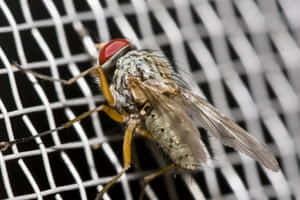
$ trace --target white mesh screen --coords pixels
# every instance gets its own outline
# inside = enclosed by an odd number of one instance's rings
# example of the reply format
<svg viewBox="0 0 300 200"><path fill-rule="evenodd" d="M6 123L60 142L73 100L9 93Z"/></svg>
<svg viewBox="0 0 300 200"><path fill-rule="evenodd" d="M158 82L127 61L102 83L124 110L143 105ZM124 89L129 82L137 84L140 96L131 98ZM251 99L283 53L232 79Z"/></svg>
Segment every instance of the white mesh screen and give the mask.
<svg viewBox="0 0 300 200"><path fill-rule="evenodd" d="M62 0L18 1L0 0L0 140L8 140L33 135L46 130L51 129L104 102L103 98L96 83L89 77L80 80L73 86L66 87L61 84L38 80L29 74L24 74L9 66L16 60L22 67L59 78L69 79L95 63L97 53L94 44L116 38L128 38L141 48L161 50L177 65L178 70L197 93L205 95L209 101L225 114L229 116L270 147L280 162L283 173L274 173L264 169L252 160L220 145L218 141L208 137L203 140L215 149L214 166L189 173L178 171L176 176L172 173L153 181L147 189L145 198L154 199L300 199L299 157L300 127L299 119L300 65L300 3L296 0L160 0L129 0L125 1L109 0L105 1L91 0L80 1ZM44 138L16 146L4 153L0 152L0 199L93 199L105 184L122 169L122 139L124 128L111 120L102 113L98 113L68 129ZM142 178L167 164L166 160L159 149L143 138L135 137L133 145L133 161L132 168L109 192L104 199L137 199L140 191ZM101 144L97 150L92 147L96 144Z"/></svg>

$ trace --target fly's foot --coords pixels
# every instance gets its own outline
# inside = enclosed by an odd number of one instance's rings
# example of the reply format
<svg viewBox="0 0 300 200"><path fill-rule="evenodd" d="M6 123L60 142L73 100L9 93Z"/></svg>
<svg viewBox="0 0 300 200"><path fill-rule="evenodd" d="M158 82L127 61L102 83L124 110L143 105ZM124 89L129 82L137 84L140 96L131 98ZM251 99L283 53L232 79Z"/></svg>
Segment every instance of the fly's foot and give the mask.
<svg viewBox="0 0 300 200"><path fill-rule="evenodd" d="M7 150L9 146L10 146L8 142L3 141L1 142L0 143L0 150L3 152Z"/></svg>

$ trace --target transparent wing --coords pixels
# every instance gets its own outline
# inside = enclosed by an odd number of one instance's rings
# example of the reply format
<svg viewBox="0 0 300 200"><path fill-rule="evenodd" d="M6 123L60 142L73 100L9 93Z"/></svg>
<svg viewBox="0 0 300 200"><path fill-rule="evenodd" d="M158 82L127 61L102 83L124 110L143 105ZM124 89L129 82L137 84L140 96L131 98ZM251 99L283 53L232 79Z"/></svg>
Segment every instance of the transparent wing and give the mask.
<svg viewBox="0 0 300 200"><path fill-rule="evenodd" d="M176 135L178 135L182 142L188 145L192 152L195 159L200 163L197 164L201 165L207 162L209 155L207 150L200 137L200 134L197 128L193 123L189 115L185 111L184 107L174 100L174 96L178 95L171 92L166 92L166 88L162 89L161 86L157 80L153 79L148 80L144 82L134 79L142 90L151 104L154 109L158 112L162 120L168 123ZM169 91L174 91L171 87Z"/></svg>
<svg viewBox="0 0 300 200"><path fill-rule="evenodd" d="M231 120L220 113L211 105L204 100L200 97L192 93L191 91L180 88L181 94L176 100L179 104L181 102L182 105L186 105L186 109L190 111L194 117L200 121L201 125L205 128L216 137L220 139L223 144L231 147L247 155L256 160L266 167L274 171L279 171L279 165L276 159L273 154L265 145L261 143L247 132Z"/></svg>

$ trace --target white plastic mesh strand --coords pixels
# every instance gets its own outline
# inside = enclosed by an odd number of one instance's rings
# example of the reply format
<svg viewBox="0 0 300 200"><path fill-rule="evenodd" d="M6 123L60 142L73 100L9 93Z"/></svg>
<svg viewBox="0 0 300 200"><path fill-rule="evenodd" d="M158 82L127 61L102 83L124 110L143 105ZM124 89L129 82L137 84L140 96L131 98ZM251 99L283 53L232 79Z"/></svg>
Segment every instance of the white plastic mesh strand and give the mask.
<svg viewBox="0 0 300 200"><path fill-rule="evenodd" d="M25 68L35 70L58 78L69 79L94 64L98 54L94 43L108 41L113 38L128 38L139 47L164 51L177 66L178 71L191 86L196 93L203 95L222 112L229 116L270 147L280 162L282 172L274 173L262 168L257 163L245 156L224 147L216 140L209 137L204 139L215 151L214 166L190 173L178 171L176 176L172 173L156 180L146 189L146 198L155 199L300 199L299 153L300 129L299 111L300 75L300 2L296 0L155 0L102 1L94 0L74 1L68 0L10 1L0 0L0 140L10 140L35 134L55 127L104 102L104 99L94 81L88 77L81 79L73 86L65 87L60 84L38 80L29 74L18 73L11 65L15 61ZM93 199L104 184L122 169L122 139L124 128L110 120L103 114L94 114L88 119L74 125L74 127L28 143L15 146L6 152L0 152L0 199ZM144 139L136 137L133 144L133 168L105 195L105 199L137 199L142 178L167 164L160 150ZM101 144L99 148L92 148L97 144Z"/></svg>

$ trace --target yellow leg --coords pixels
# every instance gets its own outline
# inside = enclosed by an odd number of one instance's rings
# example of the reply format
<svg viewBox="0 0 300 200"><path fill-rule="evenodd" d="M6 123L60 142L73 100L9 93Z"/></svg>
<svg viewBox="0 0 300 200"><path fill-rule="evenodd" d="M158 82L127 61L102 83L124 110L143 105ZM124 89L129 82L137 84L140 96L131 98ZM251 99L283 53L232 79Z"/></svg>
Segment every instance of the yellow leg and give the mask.
<svg viewBox="0 0 300 200"><path fill-rule="evenodd" d="M108 83L104 72L101 65L96 65L90 68L76 76L68 80L61 79L57 79L50 76L48 76L26 69L21 68L18 64L14 64L11 66L17 68L21 71L25 73L29 73L40 79L49 81L56 82L56 81L66 85L70 85L77 81L80 78L88 74L93 73L97 68L98 74L99 72L99 77L103 94L109 105L112 106L114 105L114 99L109 88L109 84Z"/></svg>
<svg viewBox="0 0 300 200"><path fill-rule="evenodd" d="M149 175L144 178L144 182L139 198L139 200L143 200L144 194L145 189L146 187L149 183L150 182L157 177L175 168L176 167L175 164L171 164L167 166L166 167L159 170L160 171L154 172L155 173Z"/></svg>
<svg viewBox="0 0 300 200"><path fill-rule="evenodd" d="M135 133L136 133L147 138L151 140L155 140L154 139L151 133L148 131L139 127L137 127L135 131Z"/></svg>
<svg viewBox="0 0 300 200"><path fill-rule="evenodd" d="M125 114L121 114L119 113L115 110L106 105L102 105L90 111L84 113L71 120L60 126L54 129L48 130L33 136L22 138L16 139L18 140L8 141L9 142L4 141L0 142L0 150L3 151L7 150L11 145L19 143L23 143L31 140L37 137L40 137L51 134L53 132L61 130L69 127L76 122L77 122L87 117L93 113L95 112L104 111L109 117L118 122L126 122L127 120L127 115Z"/></svg>
<svg viewBox="0 0 300 200"><path fill-rule="evenodd" d="M123 159L124 167L122 171L116 176L103 188L101 192L97 195L95 200L101 200L105 192L107 192L112 185L129 169L131 161L131 144L132 136L133 132L137 125L135 120L131 120L128 122L128 126L126 130L124 139L123 144Z"/></svg>
<svg viewBox="0 0 300 200"><path fill-rule="evenodd" d="M101 86L102 92L109 105L112 106L114 105L114 99L110 90L109 85L106 78L105 74L102 67L99 64L99 67L97 68L99 75L100 82Z"/></svg>
<svg viewBox="0 0 300 200"><path fill-rule="evenodd" d="M18 64L14 64L11 66L17 68L21 71L25 73L30 73L36 77L40 79L54 82L56 81L66 85L70 85L77 81L80 78L86 75L92 73L96 68L99 74L99 77L103 94L109 105L112 106L114 105L114 99L109 88L109 84L108 83L104 72L101 66L102 65L96 65L90 68L76 76L68 80L61 79L57 79L50 76L48 76L26 69L21 68Z"/></svg>
<svg viewBox="0 0 300 200"><path fill-rule="evenodd" d="M121 114L119 113L115 110L106 105L102 105L90 111L84 113L69 121L63 125L66 128L70 127L72 124L85 118L95 112L102 111L106 113L110 118L118 122L122 122L121 123L126 121L126 114Z"/></svg>
<svg viewBox="0 0 300 200"><path fill-rule="evenodd" d="M95 45L97 47L95 48L99 50L99 51L108 43L99 43Z"/></svg>

